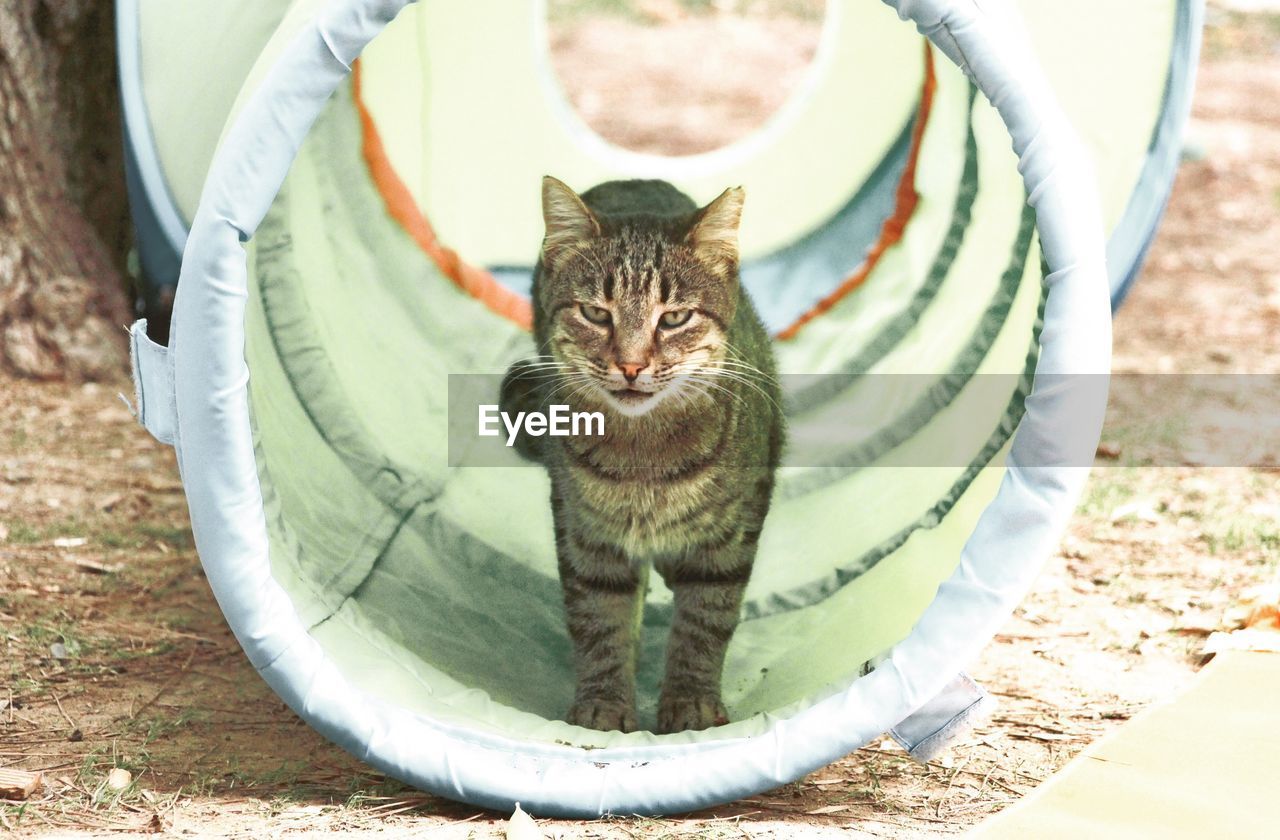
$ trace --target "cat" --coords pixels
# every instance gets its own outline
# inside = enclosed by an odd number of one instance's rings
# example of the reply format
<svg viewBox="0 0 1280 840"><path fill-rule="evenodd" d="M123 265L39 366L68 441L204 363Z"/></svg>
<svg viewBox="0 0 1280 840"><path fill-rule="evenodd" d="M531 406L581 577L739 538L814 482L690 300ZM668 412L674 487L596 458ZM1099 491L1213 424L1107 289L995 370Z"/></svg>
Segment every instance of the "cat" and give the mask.
<svg viewBox="0 0 1280 840"><path fill-rule="evenodd" d="M605 415L602 437L520 437L520 454L541 461L550 472L555 539L577 683L567 722L601 731L637 729L635 671L644 595L650 565L661 574L674 595L674 614L658 706L657 733L699 730L729 722L720 689L725 653L735 628L766 516L785 433L771 340L739 282L738 228L745 197L741 187L727 190L704 208L664 181L608 181L580 195L548 175L542 189L545 236L533 281L534 334L539 356L514 364L504 379L500 403L510 412L561 404Z"/></svg>

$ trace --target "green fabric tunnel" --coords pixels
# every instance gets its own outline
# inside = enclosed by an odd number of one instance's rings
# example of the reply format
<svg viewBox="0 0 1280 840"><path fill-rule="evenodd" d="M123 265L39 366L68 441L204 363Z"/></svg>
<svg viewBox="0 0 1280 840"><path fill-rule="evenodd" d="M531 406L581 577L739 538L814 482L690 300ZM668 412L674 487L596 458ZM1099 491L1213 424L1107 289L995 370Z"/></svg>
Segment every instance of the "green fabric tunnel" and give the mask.
<svg viewBox="0 0 1280 840"><path fill-rule="evenodd" d="M527 0L502 5L425 2L407 7L372 41L310 129L281 188L248 243L243 346L254 457L271 573L329 666L388 705L460 732L544 747L628 749L757 739L852 681L907 636L959 563L960 551L998 488L1039 357L1046 288L1035 215L1002 117L950 59L877 2L831 0L814 63L796 96L760 131L727 148L688 158L664 158L614 149L573 114L549 65L543 4ZM704 202L732 183L747 188L743 280L776 335L792 436L723 684L733 724L707 732L668 736L591 732L560 722L574 688L555 560L545 472L498 450L484 466L466 466L465 435L449 435L451 395L529 354L527 279L541 237L537 180L546 171L581 189L612 177L664 177ZM192 225L215 147L327 4L305 0L260 2L120 3L123 83L131 149L131 181L144 265L158 282ZM1017 3L1052 88L1095 161L1116 295L1132 280L1170 187L1198 41L1199 4L1174 0L1051 2ZM671 596L656 579L646 601L640 677L641 724L653 721ZM166 420L163 401L141 394L152 428L182 446L182 412ZM136 353L163 356L135 330ZM488 804L502 796L444 791ZM1011 566L1042 558L1009 556Z"/></svg>

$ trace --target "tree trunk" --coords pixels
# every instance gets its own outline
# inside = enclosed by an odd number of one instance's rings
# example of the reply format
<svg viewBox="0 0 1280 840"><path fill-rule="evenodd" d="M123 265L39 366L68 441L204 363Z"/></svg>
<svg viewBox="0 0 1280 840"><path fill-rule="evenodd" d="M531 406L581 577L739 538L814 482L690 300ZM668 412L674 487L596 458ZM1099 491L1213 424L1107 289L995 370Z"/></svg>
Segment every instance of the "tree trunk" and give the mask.
<svg viewBox="0 0 1280 840"><path fill-rule="evenodd" d="M122 269L131 234L124 184L112 3L107 0L0 0L0 368L25 376L48 379L99 379L125 369L125 335L121 328L129 319Z"/></svg>

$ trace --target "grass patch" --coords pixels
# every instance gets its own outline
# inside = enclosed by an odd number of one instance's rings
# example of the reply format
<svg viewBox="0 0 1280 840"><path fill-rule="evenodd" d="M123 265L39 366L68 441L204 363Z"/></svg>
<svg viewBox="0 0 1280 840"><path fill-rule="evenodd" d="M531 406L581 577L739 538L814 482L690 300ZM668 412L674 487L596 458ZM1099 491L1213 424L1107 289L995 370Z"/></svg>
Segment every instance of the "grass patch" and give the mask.
<svg viewBox="0 0 1280 840"><path fill-rule="evenodd" d="M98 546L109 549L134 549L141 548L146 542L139 534L113 531L108 531L99 534L95 537L95 541Z"/></svg>
<svg viewBox="0 0 1280 840"><path fill-rule="evenodd" d="M9 542L18 545L36 545L50 542L61 537L84 537L85 526L82 520L72 517L72 519L55 522L42 528L29 522L6 522L6 526L9 530Z"/></svg>
<svg viewBox="0 0 1280 840"><path fill-rule="evenodd" d="M233 755L228 758L228 769L221 772L220 777L223 787L227 790L241 789L250 790L257 789L262 796L270 795L274 800L294 802L307 798L315 792L315 786L300 784L300 777L308 769L306 763L301 761L285 761L273 769L267 770L255 768L249 770L241 769L238 757ZM214 773L215 778L219 778L219 774Z"/></svg>
<svg viewBox="0 0 1280 840"><path fill-rule="evenodd" d="M193 543L189 529L185 526L174 526L159 522L140 522L122 528L117 518L105 517L103 521L97 524L98 527L90 529L93 542L101 548L117 550L139 550L159 542L178 550L185 550L191 548Z"/></svg>
<svg viewBox="0 0 1280 840"><path fill-rule="evenodd" d="M70 624L54 627L50 627L38 624L30 624L25 627L26 638L37 647L42 648L45 655L49 655L48 648L57 643L62 643L67 659L79 659L87 645Z"/></svg>
<svg viewBox="0 0 1280 840"><path fill-rule="evenodd" d="M9 531L7 542L18 545L33 545L45 541L46 538L43 531L24 522L11 522L5 524Z"/></svg>
<svg viewBox="0 0 1280 840"><path fill-rule="evenodd" d="M1204 48L1206 55L1213 59L1270 57L1280 45L1280 14L1273 12L1257 12L1251 13L1221 10L1212 10L1204 34Z"/></svg>
<svg viewBox="0 0 1280 840"><path fill-rule="evenodd" d="M51 543L58 538L84 538L96 547L117 550L138 550L158 542L178 550L185 550L194 546L190 530L185 524L173 525L158 521L124 522L120 516L104 513L86 519L74 517L43 525L37 525L27 521L4 521L8 532L7 543L14 545L30 546Z"/></svg>
<svg viewBox="0 0 1280 840"><path fill-rule="evenodd" d="M193 546L191 531L185 526L172 526L159 523L139 523L136 527L136 533L150 540L162 542L178 549L187 549Z"/></svg>
<svg viewBox="0 0 1280 840"><path fill-rule="evenodd" d="M1269 518L1224 511L1221 515L1206 517L1203 522L1201 539L1210 554L1243 554L1256 555L1256 561L1275 565L1280 558L1280 526Z"/></svg>
<svg viewBox="0 0 1280 840"><path fill-rule="evenodd" d="M152 657L166 655L176 650L176 645L171 641L166 640L149 645L143 645L135 647L120 647L112 650L112 659L118 661L125 662Z"/></svg>
<svg viewBox="0 0 1280 840"><path fill-rule="evenodd" d="M83 758L76 776L81 788L88 793L84 806L92 810L111 810L121 806L128 806L130 811L136 811L138 806L157 806L157 796L145 790L140 781L152 766L152 756L145 746L141 746L128 753L121 752L118 742L113 741L110 747L103 746L95 747ZM120 788L113 787L110 783L111 772L117 769L128 771L130 779L128 784ZM180 792L171 795L174 802Z"/></svg>
<svg viewBox="0 0 1280 840"><path fill-rule="evenodd" d="M14 804L0 803L0 828L11 831L15 830L20 826L28 808L28 803Z"/></svg>
<svg viewBox="0 0 1280 840"><path fill-rule="evenodd" d="M128 728L142 735L141 749L145 749L155 742L181 730L193 722L199 723L208 720L209 716L207 712L197 708L189 707L181 710L175 717L154 716L139 718L129 721Z"/></svg>
<svg viewBox="0 0 1280 840"><path fill-rule="evenodd" d="M1079 512L1088 517L1109 520L1113 511L1122 504L1133 499L1137 494L1139 480L1138 469L1133 467L1118 467L1095 471L1086 491L1085 497Z"/></svg>
<svg viewBox="0 0 1280 840"><path fill-rule="evenodd" d="M612 17L639 22L643 18L635 2L631 0L551 0L548 4L548 19L554 24L572 23L590 17Z"/></svg>

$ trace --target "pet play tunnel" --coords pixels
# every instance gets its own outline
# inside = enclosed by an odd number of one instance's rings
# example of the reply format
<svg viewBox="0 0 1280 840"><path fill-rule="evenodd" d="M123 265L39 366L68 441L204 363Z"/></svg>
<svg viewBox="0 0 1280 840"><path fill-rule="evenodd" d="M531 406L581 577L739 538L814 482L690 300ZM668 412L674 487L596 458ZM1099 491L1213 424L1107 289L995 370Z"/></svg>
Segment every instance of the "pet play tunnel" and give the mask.
<svg viewBox="0 0 1280 840"><path fill-rule="evenodd" d="M550 814L673 812L723 801L788 782L890 730L918 755L932 754L984 701L961 671L1010 612L1067 522L1087 471L1063 439L1096 440L1103 398L1064 386L1055 376L1108 370L1111 297L1123 293L1152 235L1173 177L1198 43L1200 5L1176 0L985 1L831 0L814 63L796 96L759 132L723 150L679 159L614 149L577 120L550 69L542 2L483 4L390 0L138 0L118 3L131 184L144 270L158 283L182 266L168 349L149 342L142 322L132 330L141 421L177 451L198 548L216 598L255 668L300 715L332 740L391 775L459 800ZM784 466L724 678L730 725L681 735L599 733L560 722L574 689L553 549L546 474L513 459L490 466L450 466L449 375L500 372L531 350L527 280L541 238L538 179L549 171L580 189L613 177L665 177L703 202L731 183L747 187L743 280L776 336L780 370L799 376L787 403L796 451L830 455ZM659 585L648 595L639 679L642 723L652 720L671 596ZM837 426L844 435L839 452L810 444ZM941 441L963 450L963 458L936 456Z"/></svg>

